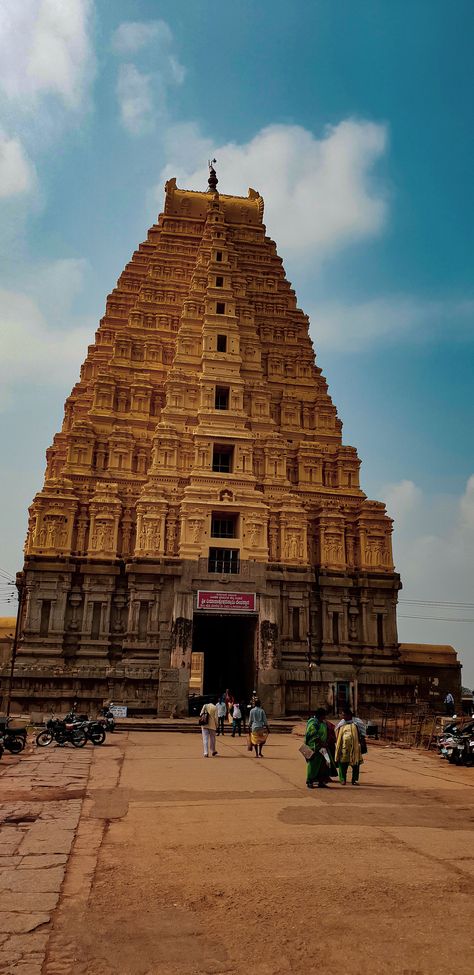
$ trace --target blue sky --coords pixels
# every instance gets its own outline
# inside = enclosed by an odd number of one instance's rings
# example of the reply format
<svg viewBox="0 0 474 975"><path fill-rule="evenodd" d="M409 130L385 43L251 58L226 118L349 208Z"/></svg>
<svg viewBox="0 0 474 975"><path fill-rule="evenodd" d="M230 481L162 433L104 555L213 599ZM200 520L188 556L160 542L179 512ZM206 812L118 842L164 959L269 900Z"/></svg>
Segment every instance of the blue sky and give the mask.
<svg viewBox="0 0 474 975"><path fill-rule="evenodd" d="M45 450L61 423L62 407L117 276L161 208L165 176L177 175L179 185L204 186L207 155L217 155L221 191L242 192L251 184L265 196L267 232L275 238L302 307L310 314L315 350L344 424L344 441L356 445L362 459L362 483L369 496L386 500L395 522L394 550L405 588L400 602L399 630L402 641L452 643L462 652L465 684L474 685L474 486L472 369L474 298L472 278L474 189L472 177L473 3L441 0L345 0L198 2L177 0L172 7L156 0L4 0L0 13L0 307L2 316L0 418L4 464L1 506L1 565L11 572L20 566L27 506L41 485Z"/></svg>

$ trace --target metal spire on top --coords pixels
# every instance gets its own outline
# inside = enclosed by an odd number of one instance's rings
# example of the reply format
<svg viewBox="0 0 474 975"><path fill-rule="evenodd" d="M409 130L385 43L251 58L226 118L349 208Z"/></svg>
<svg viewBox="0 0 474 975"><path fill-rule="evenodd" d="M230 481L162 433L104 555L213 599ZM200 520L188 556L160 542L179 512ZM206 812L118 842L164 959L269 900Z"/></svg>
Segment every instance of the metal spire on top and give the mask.
<svg viewBox="0 0 474 975"><path fill-rule="evenodd" d="M218 160L214 159L208 161L209 173L208 184L210 192L217 192L217 187L218 181L216 173L214 166Z"/></svg>

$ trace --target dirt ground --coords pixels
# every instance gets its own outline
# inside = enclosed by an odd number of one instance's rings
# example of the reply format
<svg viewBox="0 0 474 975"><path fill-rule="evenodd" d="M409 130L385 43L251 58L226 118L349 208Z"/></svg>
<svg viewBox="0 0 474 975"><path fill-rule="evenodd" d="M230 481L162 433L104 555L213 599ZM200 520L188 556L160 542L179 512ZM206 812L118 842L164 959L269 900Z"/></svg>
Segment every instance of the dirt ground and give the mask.
<svg viewBox="0 0 474 975"><path fill-rule="evenodd" d="M305 789L305 763L298 753L299 739L282 734L269 738L262 761L247 753L244 739L218 738L218 757L203 760L200 734L130 732L114 736L109 745L94 750L86 796L59 903L53 917L42 975L248 975L339 974L345 971L357 975L472 975L474 964L472 925L474 885L474 769L457 769L430 755L370 745L358 788L334 784L326 790Z"/></svg>

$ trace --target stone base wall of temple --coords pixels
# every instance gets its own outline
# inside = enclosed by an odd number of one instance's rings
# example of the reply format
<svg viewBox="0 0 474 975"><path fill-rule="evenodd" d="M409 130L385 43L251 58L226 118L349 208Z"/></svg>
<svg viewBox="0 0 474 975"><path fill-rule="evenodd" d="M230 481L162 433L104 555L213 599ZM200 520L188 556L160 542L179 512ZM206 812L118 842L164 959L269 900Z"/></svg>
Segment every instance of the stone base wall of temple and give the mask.
<svg viewBox="0 0 474 975"><path fill-rule="evenodd" d="M239 574L219 575L209 572L206 560L137 560L117 563L69 559L60 562L32 559L26 563L23 581L23 618L12 692L13 709L19 712L37 711L62 713L77 699L81 710L94 712L108 699L128 706L130 714L156 715L187 714L193 653L209 650L202 635L222 642L222 655L226 655L226 633L239 628L242 635L242 658L246 657L246 694L257 688L269 715L307 713L311 673L311 705L322 704L338 710L345 694L353 705L401 705L412 703L421 692L428 695L437 668L421 668L425 678L401 664L396 626L396 605L400 579L395 573L334 573L247 561L241 563ZM460 683L459 666L446 668L452 687ZM2 668L2 692L6 688L8 667ZM198 604L197 592L208 594L206 603ZM209 609L209 594L219 599L214 609ZM449 679L438 675L439 688ZM222 693L226 686L211 689Z"/></svg>

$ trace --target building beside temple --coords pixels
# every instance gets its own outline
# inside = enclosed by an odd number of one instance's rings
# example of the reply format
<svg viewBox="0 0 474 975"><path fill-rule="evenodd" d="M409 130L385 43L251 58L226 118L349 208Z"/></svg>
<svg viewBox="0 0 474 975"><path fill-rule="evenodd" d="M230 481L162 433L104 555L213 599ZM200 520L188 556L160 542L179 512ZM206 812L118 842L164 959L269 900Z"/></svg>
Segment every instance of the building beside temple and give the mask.
<svg viewBox="0 0 474 975"><path fill-rule="evenodd" d="M398 641L396 611L400 580L394 569L391 544L392 523L382 503L368 500L359 485L360 462L355 448L343 444L341 423L314 355L307 316L300 310L273 241L265 233L262 196L250 188L247 199L219 194L212 167L207 193L179 189L174 178L166 183L164 211L121 275L81 370L80 379L66 402L63 426L48 451L45 483L31 505L24 570L21 576L22 627L14 681L15 706L25 709L29 702L59 710L76 697L88 708L111 697L137 713L186 713L189 693L249 695L255 686L270 715L306 711L310 686L313 703L406 703L415 700L424 675L434 693L460 690L460 668L454 653L442 665L405 661Z"/></svg>

